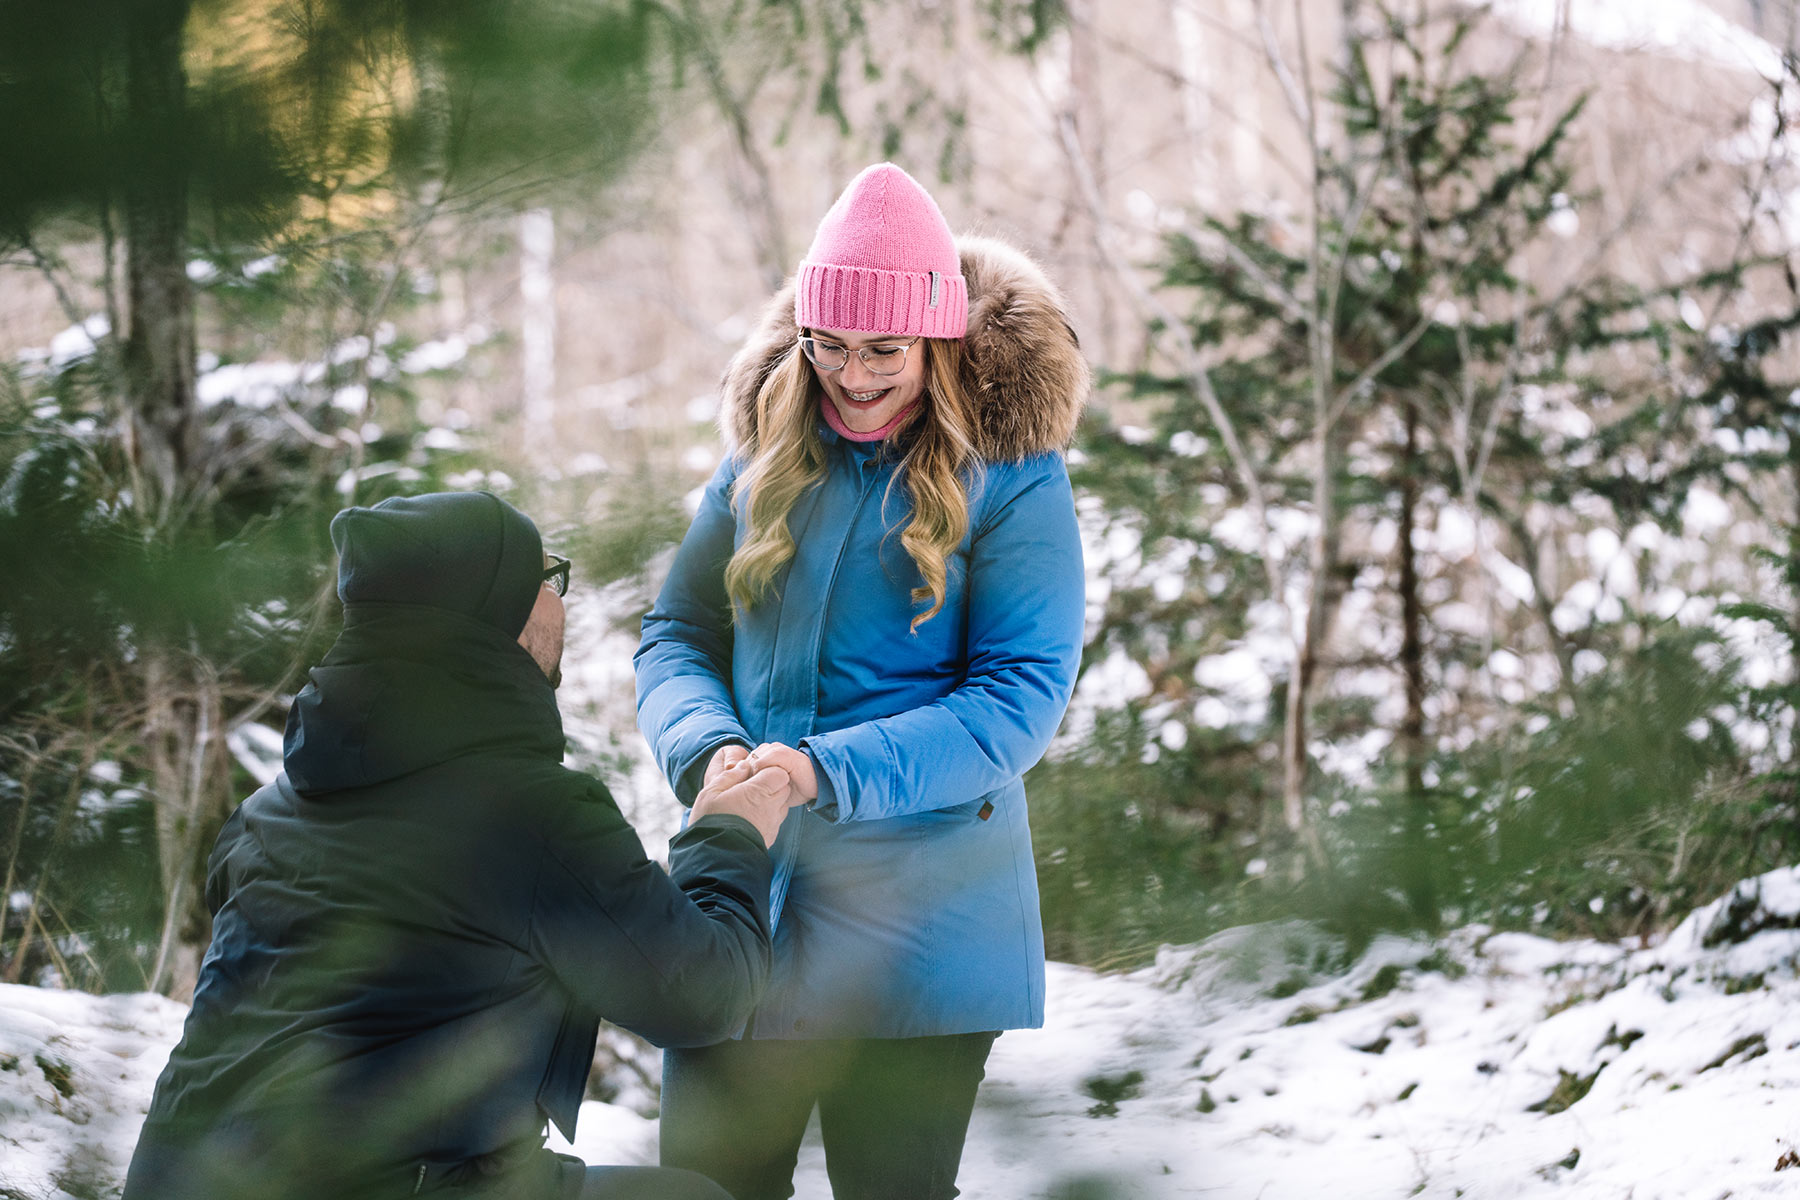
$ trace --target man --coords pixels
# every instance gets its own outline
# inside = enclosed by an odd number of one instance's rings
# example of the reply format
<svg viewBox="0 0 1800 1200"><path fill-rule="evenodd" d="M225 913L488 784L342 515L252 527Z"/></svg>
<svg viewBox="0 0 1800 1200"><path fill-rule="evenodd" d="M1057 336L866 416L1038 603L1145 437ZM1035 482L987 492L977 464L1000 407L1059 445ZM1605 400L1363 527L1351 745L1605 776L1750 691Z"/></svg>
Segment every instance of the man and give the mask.
<svg viewBox="0 0 1800 1200"><path fill-rule="evenodd" d="M125 1200L413 1196L556 1198L725 1196L701 1177L647 1168L589 1168L544 1149L546 1119L572 1137L602 1016L663 1045L702 1045L734 1034L754 1007L769 972L769 848L784 813L789 780L781 770L743 765L712 780L672 846L669 874L655 866L599 781L561 767L564 739L553 690L560 671L567 562L550 560L530 519L488 493L441 493L341 511L332 524L345 629L289 711L283 775L251 796L226 823L211 857L206 895L215 925L183 1036L160 1079L125 1185Z"/></svg>

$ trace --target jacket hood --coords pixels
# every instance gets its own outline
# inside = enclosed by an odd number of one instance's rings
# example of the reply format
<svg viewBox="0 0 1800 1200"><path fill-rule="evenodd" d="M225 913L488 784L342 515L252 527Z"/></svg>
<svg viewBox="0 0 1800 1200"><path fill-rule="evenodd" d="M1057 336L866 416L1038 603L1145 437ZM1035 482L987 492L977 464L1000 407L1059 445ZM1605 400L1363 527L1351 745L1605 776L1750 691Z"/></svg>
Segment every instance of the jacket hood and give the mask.
<svg viewBox="0 0 1800 1200"><path fill-rule="evenodd" d="M381 603L427 606L476 619L515 639L527 624L543 580L542 540L533 522L514 507L488 492L446 492L386 499L371 507L353 507L336 514L330 532L339 556L338 593L344 604Z"/></svg>
<svg viewBox="0 0 1800 1200"><path fill-rule="evenodd" d="M291 784L305 794L377 785L466 754L514 752L561 761L565 741L553 689L535 661L518 643L483 621L422 605L366 604L346 607L344 631L295 700L289 712L284 741L284 765Z"/></svg>
<svg viewBox="0 0 1800 1200"><path fill-rule="evenodd" d="M1036 263L1014 247L993 238L966 236L956 242L969 299L968 328L964 339L963 381L977 409L976 446L983 460L1015 461L1036 453L1067 448L1090 389L1090 373L1066 316L1063 296ZM728 444L734 449L752 450L757 442L756 398L767 378L795 348L798 329L795 312L795 282L791 279L767 304L758 326L732 360L724 376L721 421Z"/></svg>

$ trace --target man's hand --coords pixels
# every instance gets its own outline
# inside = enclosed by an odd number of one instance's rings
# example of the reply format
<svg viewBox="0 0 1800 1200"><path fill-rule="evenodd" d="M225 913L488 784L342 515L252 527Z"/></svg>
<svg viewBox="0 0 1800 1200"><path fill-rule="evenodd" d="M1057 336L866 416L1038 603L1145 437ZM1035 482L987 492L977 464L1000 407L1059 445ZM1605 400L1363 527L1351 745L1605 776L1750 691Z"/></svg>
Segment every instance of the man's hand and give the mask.
<svg viewBox="0 0 1800 1200"><path fill-rule="evenodd" d="M805 804L817 798L818 792L815 768L809 754L781 743L765 743L749 754L747 761L758 766L772 766L783 770L791 783L786 802L789 807Z"/></svg>
<svg viewBox="0 0 1800 1200"><path fill-rule="evenodd" d="M723 767L714 775L709 764L709 781L699 794L692 807L693 819L712 814L728 814L743 817L754 825L768 847L772 846L788 809L787 798L791 789L788 775L781 768L752 762L746 757L734 764Z"/></svg>
<svg viewBox="0 0 1800 1200"><path fill-rule="evenodd" d="M720 773L747 758L750 752L747 748L740 744L733 743L722 746L711 757L703 774L703 788L713 783Z"/></svg>

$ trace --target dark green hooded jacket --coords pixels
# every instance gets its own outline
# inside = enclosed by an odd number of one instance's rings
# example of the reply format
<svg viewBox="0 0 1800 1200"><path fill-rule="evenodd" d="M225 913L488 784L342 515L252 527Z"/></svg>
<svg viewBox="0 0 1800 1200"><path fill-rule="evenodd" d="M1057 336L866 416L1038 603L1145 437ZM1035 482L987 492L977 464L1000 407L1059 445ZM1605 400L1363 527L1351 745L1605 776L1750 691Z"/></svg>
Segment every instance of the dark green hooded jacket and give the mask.
<svg viewBox="0 0 1800 1200"><path fill-rule="evenodd" d="M346 627L290 713L284 774L249 798L226 823L211 857L206 895L216 923L183 1037L160 1078L124 1193L128 1200L393 1195L480 1183L479 1194L525 1194L550 1155L541 1149L546 1119L572 1137L601 1017L667 1046L714 1043L741 1027L767 980L769 859L755 828L739 817L703 817L673 840L669 873L652 863L602 783L562 767L563 733L551 686L515 638L530 605L491 605L481 587L460 610L361 598L382 587L350 581L357 539L342 537L337 523ZM498 533L473 558L502 560L495 587L508 572L537 586L542 550L494 549ZM470 574L469 553L441 555L436 569Z"/></svg>

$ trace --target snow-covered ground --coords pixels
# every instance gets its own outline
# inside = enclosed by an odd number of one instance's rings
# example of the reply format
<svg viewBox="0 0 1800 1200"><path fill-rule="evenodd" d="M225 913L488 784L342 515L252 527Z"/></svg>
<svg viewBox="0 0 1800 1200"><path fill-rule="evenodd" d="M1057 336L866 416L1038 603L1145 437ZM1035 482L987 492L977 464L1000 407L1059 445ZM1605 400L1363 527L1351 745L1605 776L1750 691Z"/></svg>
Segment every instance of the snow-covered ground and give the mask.
<svg viewBox="0 0 1800 1200"><path fill-rule="evenodd" d="M1218 1200L1428 1197L1681 1199L1800 1195L1800 867L1754 879L1694 914L1656 947L1633 949L1463 929L1438 944L1381 939L1346 968L1332 940L1301 923L1232 929L1196 947L1166 948L1152 967L1123 976L1052 965L1048 1027L1000 1038L964 1159L961 1187L971 1198L1204 1196ZM183 1006L149 994L107 997L0 986L0 1197L48 1200L105 1195L118 1184L155 1078L180 1030ZM655 1125L627 1109L590 1101L583 1112L575 1149L591 1161L655 1161ZM802 1157L798 1197L829 1195L816 1143Z"/></svg>

